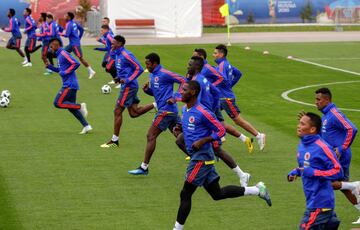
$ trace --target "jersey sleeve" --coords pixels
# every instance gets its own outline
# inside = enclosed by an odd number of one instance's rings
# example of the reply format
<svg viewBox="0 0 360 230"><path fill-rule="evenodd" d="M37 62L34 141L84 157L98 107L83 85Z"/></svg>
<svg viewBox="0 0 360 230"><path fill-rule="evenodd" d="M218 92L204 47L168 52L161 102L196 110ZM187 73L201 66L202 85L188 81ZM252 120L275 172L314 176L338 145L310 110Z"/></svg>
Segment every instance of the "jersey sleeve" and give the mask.
<svg viewBox="0 0 360 230"><path fill-rule="evenodd" d="M135 58L132 54L128 54L127 52L123 51L122 53L124 56L126 60L130 65L132 70L134 71L130 72L130 76L129 76L125 79L126 83L132 82L133 81L137 79L142 73L144 71L142 67L138 61Z"/></svg>
<svg viewBox="0 0 360 230"><path fill-rule="evenodd" d="M30 19L28 18L30 17L26 17L26 22L28 25L29 26L25 28L25 30L26 32L32 29L34 26Z"/></svg>
<svg viewBox="0 0 360 230"><path fill-rule="evenodd" d="M232 71L233 77L231 81L231 85L232 87L239 81L242 76L242 74L236 67L232 67Z"/></svg>
<svg viewBox="0 0 360 230"><path fill-rule="evenodd" d="M200 105L196 107L201 113L203 116L202 115L202 120L206 126L210 128L213 132L211 135L211 137L215 140L221 140L222 137L225 136L225 129L223 125L216 119L215 115L201 106Z"/></svg>
<svg viewBox="0 0 360 230"><path fill-rule="evenodd" d="M79 31L79 39L81 39L84 33L84 28L78 23L76 23Z"/></svg>
<svg viewBox="0 0 360 230"><path fill-rule="evenodd" d="M336 127L346 132L346 136L344 141L342 145L337 147L340 153L341 153L349 148L353 141L358 131L355 125L348 119L342 114L337 111L336 109L332 109L331 111L335 118L334 122L335 122Z"/></svg>
<svg viewBox="0 0 360 230"><path fill-rule="evenodd" d="M13 30L13 26L14 28L12 17L9 21L9 27L4 28L4 31L7 32L11 32Z"/></svg>
<svg viewBox="0 0 360 230"><path fill-rule="evenodd" d="M207 70L208 74L205 76L211 81L214 86L218 86L220 84L224 82L224 78L222 74L209 64L206 64L205 67Z"/></svg>
<svg viewBox="0 0 360 230"><path fill-rule="evenodd" d="M68 74L74 72L80 65L80 64L75 58L71 56L67 53L65 51L61 53L64 57L68 63L69 67L64 71L61 71L60 74Z"/></svg>

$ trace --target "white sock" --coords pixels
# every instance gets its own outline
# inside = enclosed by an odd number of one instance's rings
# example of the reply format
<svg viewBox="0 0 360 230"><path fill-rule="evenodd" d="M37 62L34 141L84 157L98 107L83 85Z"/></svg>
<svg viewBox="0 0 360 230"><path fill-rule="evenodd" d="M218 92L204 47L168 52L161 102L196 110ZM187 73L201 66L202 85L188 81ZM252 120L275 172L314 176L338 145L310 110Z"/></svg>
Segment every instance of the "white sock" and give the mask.
<svg viewBox="0 0 360 230"><path fill-rule="evenodd" d="M90 67L92 66L88 66L87 68L89 73L94 72L94 70Z"/></svg>
<svg viewBox="0 0 360 230"><path fill-rule="evenodd" d="M145 170L149 169L148 168L148 164L147 164L143 162L141 164L141 168Z"/></svg>
<svg viewBox="0 0 360 230"><path fill-rule="evenodd" d="M244 172L242 171L238 165L236 167L232 169L239 177L240 178Z"/></svg>
<svg viewBox="0 0 360 230"><path fill-rule="evenodd" d="M24 57L24 61L28 62L28 60L26 56Z"/></svg>
<svg viewBox="0 0 360 230"><path fill-rule="evenodd" d="M357 204L353 206L356 208L359 212L360 210L360 204Z"/></svg>
<svg viewBox="0 0 360 230"><path fill-rule="evenodd" d="M241 134L240 137L237 137L243 142L245 142L247 137L245 135Z"/></svg>
<svg viewBox="0 0 360 230"><path fill-rule="evenodd" d="M250 186L252 187L245 187L245 190L244 195L259 195L259 188L255 186Z"/></svg>
<svg viewBox="0 0 360 230"><path fill-rule="evenodd" d="M357 184L354 182L341 182L341 186L340 190L352 190L356 189Z"/></svg>
<svg viewBox="0 0 360 230"><path fill-rule="evenodd" d="M176 222L173 230L183 230L183 227L184 225L179 224L176 220Z"/></svg>
<svg viewBox="0 0 360 230"><path fill-rule="evenodd" d="M111 139L113 142L120 140L119 139L119 137L115 135L113 135Z"/></svg>
<svg viewBox="0 0 360 230"><path fill-rule="evenodd" d="M258 134L256 136L257 139L260 139L261 137L261 133L259 131Z"/></svg>

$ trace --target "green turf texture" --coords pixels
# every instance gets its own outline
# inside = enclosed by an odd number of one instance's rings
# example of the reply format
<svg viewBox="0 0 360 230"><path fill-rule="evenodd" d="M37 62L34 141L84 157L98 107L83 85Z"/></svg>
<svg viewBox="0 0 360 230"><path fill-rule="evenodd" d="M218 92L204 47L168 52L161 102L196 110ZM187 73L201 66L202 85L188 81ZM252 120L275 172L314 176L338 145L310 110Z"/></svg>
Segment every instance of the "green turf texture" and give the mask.
<svg viewBox="0 0 360 230"><path fill-rule="evenodd" d="M309 26L263 26L261 27L257 26L253 26L249 25L251 26L245 26L235 27L231 28L231 33L252 32L299 32L320 31L336 31L336 29L335 25L323 26L315 26L317 25ZM227 26L211 27L212 26L206 27L207 26L203 27L203 32L206 33L227 33ZM345 31L358 31L360 30L360 26L358 25L348 25L344 26L341 26L342 30Z"/></svg>
<svg viewBox="0 0 360 230"><path fill-rule="evenodd" d="M160 135L150 166L150 174L146 177L136 177L129 175L126 171L137 168L143 159L147 131L155 114L149 113L133 120L125 111L120 137L120 148L102 149L98 146L111 138L113 125L113 108L119 91L113 88L111 95L101 95L100 87L111 79L100 67L103 53L94 51L89 47L84 47L85 57L97 72L94 79L88 80L86 70L82 65L77 72L81 89L78 93L78 102L87 102L89 112L88 120L95 130L89 135L78 135L81 129L80 123L67 111L56 109L52 102L61 85L60 77L55 74L48 77L42 75L44 69L37 52L33 57L33 68L22 68L20 64L22 60L14 51L0 49L0 89L9 89L12 94L11 106L0 111L0 229L173 229L179 203L179 194L183 184L186 166L184 154L179 151L169 133ZM305 204L301 180L291 184L286 181L286 174L296 166L296 148L298 141L296 135L297 113L302 110L317 112L315 108L292 103L281 99L281 93L292 88L313 84L351 80L360 80L357 76L285 59L287 55L322 58L337 57L359 57L360 49L359 43L307 43L303 44L260 44L252 46L252 50L244 51L244 45L234 44L229 51L229 60L243 72L243 77L234 89L244 117L260 130L267 134L267 144L265 152L260 152L256 144L254 154L248 154L244 145L229 135L223 149L231 153L243 170L252 173L251 184L264 180L270 191L274 206L269 208L264 201L256 197L244 197L215 202L201 187L193 197L192 210L186 224L186 229L225 229L229 230L248 229L296 229L305 209ZM195 47L207 48L210 63L214 45L176 45L172 46L128 46L143 64L145 55L151 52L159 52L164 67L181 74L185 73L188 60ZM340 107L360 109L360 83L330 86L334 94L334 102ZM340 229L349 229L359 214L338 190L336 196L336 211L342 221ZM237 177L222 161L215 165L221 177L220 185L239 184ZM353 155L351 173L353 179L360 180L360 142L358 137L353 144ZM289 94L292 98L310 103L314 101L314 87ZM345 111L356 126L360 127L360 113ZM353 71L360 71L358 60L349 60L344 65ZM139 91L140 103L151 103L153 99ZM142 85L147 79L147 73L138 78ZM270 55L262 55L263 48L270 50ZM340 68L341 62L331 63Z"/></svg>

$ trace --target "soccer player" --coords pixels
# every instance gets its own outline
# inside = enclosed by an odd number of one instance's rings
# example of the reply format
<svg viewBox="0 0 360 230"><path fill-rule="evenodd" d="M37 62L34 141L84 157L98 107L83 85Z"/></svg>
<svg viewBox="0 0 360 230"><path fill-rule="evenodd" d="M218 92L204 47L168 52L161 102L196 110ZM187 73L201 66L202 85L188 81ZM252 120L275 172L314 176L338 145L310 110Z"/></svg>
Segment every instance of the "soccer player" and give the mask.
<svg viewBox="0 0 360 230"><path fill-rule="evenodd" d="M25 67L30 67L32 66L30 54L33 53L38 50L41 46L42 45L36 46L36 39L35 32L37 27L35 21L32 17L31 14L32 12L30 8L25 8L23 14L25 18L25 29L24 33L28 34L27 35L27 39L25 44L25 48L26 60L22 63L24 68Z"/></svg>
<svg viewBox="0 0 360 230"><path fill-rule="evenodd" d="M1 29L4 30L6 32L10 32L12 33L12 37L9 40L6 46L7 49L14 49L18 52L20 56L24 58L24 62L26 59L26 58L23 52L20 48L21 44L21 40L22 36L19 28L20 24L18 20L15 16L15 10L11 8L10 8L7 15L9 19L9 27L3 28Z"/></svg>
<svg viewBox="0 0 360 230"><path fill-rule="evenodd" d="M352 154L351 149L351 145L357 133L357 129L353 123L332 103L332 96L331 91L327 88L321 88L315 91L316 95L316 107L323 113L321 135L324 140L332 146L339 158L340 163L344 172L344 176L338 181L333 181L333 187L336 191L340 189L351 203L360 211L360 198L359 194L360 190L360 182L349 182L350 172L350 165ZM360 224L360 217L359 220L353 223Z"/></svg>
<svg viewBox="0 0 360 230"><path fill-rule="evenodd" d="M196 48L193 53L193 56L197 56L203 58L204 60L204 66L200 73L206 78L216 87L221 91L221 88L226 88L226 81L222 75L221 73L220 73L212 66L206 61L207 55L206 50L201 48ZM246 144L249 153L252 153L253 149L253 140L241 133L232 126L226 123L225 122L223 116L222 116L220 108L218 108L217 111L214 111L215 115L216 115L218 120L223 124L226 130L226 132L233 136L237 138Z"/></svg>
<svg viewBox="0 0 360 230"><path fill-rule="evenodd" d="M201 89L199 97L199 102L209 109L211 111L219 111L219 96L218 98L219 91L201 74L204 64L204 60L200 57L193 56L188 64L188 71L187 75L189 80L193 80L197 81L200 85ZM214 141L212 143L214 150L216 156L223 160L226 165L239 177L241 186L247 186L250 179L250 174L242 171L238 164L235 161L232 156L221 148L221 141ZM183 150L187 155L191 155L186 150L184 138L183 133L177 136L176 143L182 151ZM217 118L220 116L215 114Z"/></svg>
<svg viewBox="0 0 360 230"><path fill-rule="evenodd" d="M35 35L38 39L38 40L42 42L42 46L41 57L45 65L48 61L47 56L48 58L49 44L50 38L48 34L48 25L46 21L47 15L47 13L42 12L40 15L39 21L40 25L40 33L36 33ZM46 70L48 71L44 72L44 75L48 75L52 74L52 71L48 69ZM54 64L52 59L49 59L51 65L53 65Z"/></svg>
<svg viewBox="0 0 360 230"><path fill-rule="evenodd" d="M263 133L261 133L257 130L247 121L240 115L240 111L235 101L235 96L232 90L232 88L238 81L242 76L241 72L229 63L226 57L228 52L226 45L218 45L215 49L213 55L215 61L218 65L216 68L224 77L226 81L225 87L220 89L221 95L220 101L221 107L235 123L237 125L243 128L250 133L255 136L258 142L261 152L265 148L266 140L266 135Z"/></svg>
<svg viewBox="0 0 360 230"><path fill-rule="evenodd" d="M128 174L137 175L147 175L149 170L148 169L152 155L155 150L157 137L168 128L172 132L173 128L180 122L180 118L178 116L178 109L173 90L174 86L174 83L180 84L180 88L186 81L185 79L177 74L163 68L160 63L160 58L158 54L154 53L151 53L145 57L145 63L146 67L150 73L150 81L146 84L143 87L144 92L151 96L154 96L158 111L147 133L147 143L144 156L144 160L138 168L134 170L130 170Z"/></svg>
<svg viewBox="0 0 360 230"><path fill-rule="evenodd" d="M335 201L334 193L331 180L341 178L343 173L339 162L334 151L332 149L320 136L321 124L321 118L317 115L313 113L306 113L301 118L297 127L297 135L301 140L298 148L297 155L298 167L292 170L287 177L289 182L295 181L297 177L302 177L303 187L306 199L306 210L300 224L299 229L337 229L340 223L334 211Z"/></svg>
<svg viewBox="0 0 360 230"><path fill-rule="evenodd" d="M220 138L225 135L225 129L212 112L199 102L197 98L200 94L201 88L200 84L196 81L190 81L183 85L182 100L186 105L183 109L182 120L183 134L184 134L187 151L191 156L191 160L187 168L186 178L180 196L180 206L178 210L177 218L173 229L178 230L182 229L191 210L192 196L199 186L203 186L214 200L219 200L238 197L246 195L257 195L266 201L269 206L272 205L269 193L263 182L259 182L256 186L248 187L243 187L232 185L220 187L219 182L220 178L215 169L214 164L214 153L210 142L217 140L220 141Z"/></svg>
<svg viewBox="0 0 360 230"><path fill-rule="evenodd" d="M107 148L112 147L119 146L119 136L120 130L122 123L122 114L127 107L130 117L134 118L142 115L154 108L154 104L150 104L143 106L139 106L140 99L137 97L138 87L138 83L137 78L143 73L143 69L132 53L128 51L125 47L126 41L124 37L120 35L116 35L112 42L112 51L111 55L115 56L115 63L117 71L117 77L116 81L122 83L121 88L114 112L114 129L112 138L106 143L101 145L102 148Z"/></svg>
<svg viewBox="0 0 360 230"><path fill-rule="evenodd" d="M96 73L91 67L87 61L83 58L83 56L81 48L80 41L84 31L83 27L77 23L73 21L74 17L75 17L73 13L68 11L65 17L66 22L66 26L65 30L61 35L69 38L69 45L65 47L65 50L70 53L74 51L75 54L79 59L82 64L88 69L89 79L92 79Z"/></svg>
<svg viewBox="0 0 360 230"><path fill-rule="evenodd" d="M61 109L68 109L79 121L82 124L83 128L79 134L85 134L92 130L92 127L88 123L85 118L87 117L88 112L86 107L86 103L76 104L76 94L79 89L79 86L75 71L79 67L80 63L60 46L61 42L58 38L54 38L50 41L50 45L58 60L58 67L53 66L48 62L45 67L53 71L59 73L62 79L63 84L61 89L57 95L54 101L54 107Z"/></svg>
<svg viewBox="0 0 360 230"><path fill-rule="evenodd" d="M114 36L111 32L110 34L110 29L108 25L102 25L101 28L101 32L102 36L101 38L104 42L105 40L105 47L97 47L93 50L104 51L106 52L103 58L102 63L102 67L106 69L104 70L109 73L112 77L114 79L116 78L117 74L116 75L115 60L110 56L112 41L114 38ZM109 84L113 84L112 80ZM116 82L113 79L114 83Z"/></svg>

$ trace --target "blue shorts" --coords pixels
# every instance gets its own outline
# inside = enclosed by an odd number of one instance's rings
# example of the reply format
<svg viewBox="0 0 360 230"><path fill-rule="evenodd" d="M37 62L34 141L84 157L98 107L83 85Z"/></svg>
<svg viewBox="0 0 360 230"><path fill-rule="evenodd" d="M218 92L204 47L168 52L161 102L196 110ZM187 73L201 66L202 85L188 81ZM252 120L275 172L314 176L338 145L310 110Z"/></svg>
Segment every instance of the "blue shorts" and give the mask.
<svg viewBox="0 0 360 230"><path fill-rule="evenodd" d="M54 100L54 105L56 108L67 109L75 109L77 110L81 108L81 105L76 103L76 97L77 91L76 89L72 89L67 87L68 88L62 88L58 93L55 99Z"/></svg>
<svg viewBox="0 0 360 230"><path fill-rule="evenodd" d="M30 52L35 48L36 44L36 38L30 38L28 37L25 43L25 47L28 47L28 49Z"/></svg>
<svg viewBox="0 0 360 230"><path fill-rule="evenodd" d="M156 115L152 124L154 126L158 128L162 131L165 131L168 127L171 132L172 132L172 130L175 126L176 124L181 123L180 117L179 117L177 113L165 111L158 111Z"/></svg>
<svg viewBox="0 0 360 230"><path fill-rule="evenodd" d="M352 150L348 149L343 153L341 155L339 161L341 166L343 170L343 178L340 180L345 181L349 181L350 177L350 166L352 155L351 151Z"/></svg>
<svg viewBox="0 0 360 230"><path fill-rule="evenodd" d="M125 108L129 107L134 104L138 104L140 101L138 97L137 96L138 88L122 87L119 93L119 96L116 105L117 109L119 107L125 107Z"/></svg>
<svg viewBox="0 0 360 230"><path fill-rule="evenodd" d="M16 37L12 36L8 41L8 42L7 44L14 47L19 48L20 48L21 44L21 37Z"/></svg>
<svg viewBox="0 0 360 230"><path fill-rule="evenodd" d="M70 52L74 52L77 57L80 58L83 56L81 46L69 45L64 48L67 52L72 53Z"/></svg>
<svg viewBox="0 0 360 230"><path fill-rule="evenodd" d="M299 230L306 230L304 229L314 230L337 229L336 226L337 226L341 223L340 222L337 218L335 212L331 209L323 209L317 208L319 209L306 209L302 220L299 227Z"/></svg>
<svg viewBox="0 0 360 230"><path fill-rule="evenodd" d="M196 186L206 186L210 184L214 181L219 179L220 178L215 169L213 162L211 163L213 164L208 164L207 165L205 161L190 161L190 162L187 168L186 179L186 181Z"/></svg>
<svg viewBox="0 0 360 230"><path fill-rule="evenodd" d="M225 99L220 99L220 103L222 111L223 110L225 110L229 117L233 119L237 117L240 113L240 110L236 104L234 98L223 98Z"/></svg>

